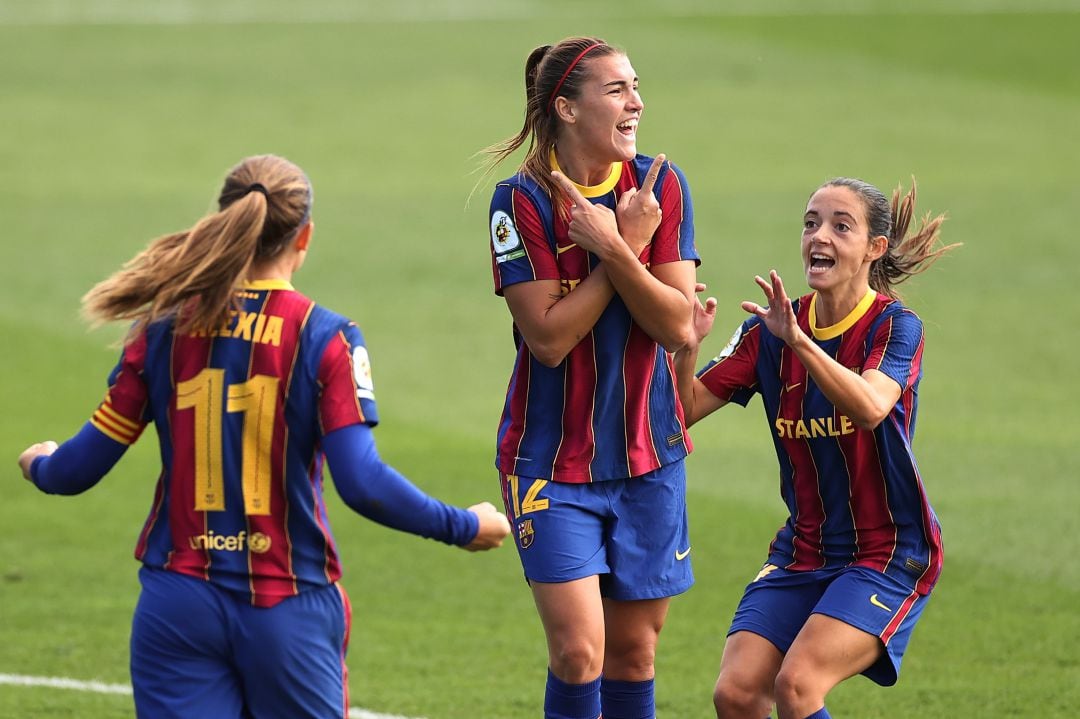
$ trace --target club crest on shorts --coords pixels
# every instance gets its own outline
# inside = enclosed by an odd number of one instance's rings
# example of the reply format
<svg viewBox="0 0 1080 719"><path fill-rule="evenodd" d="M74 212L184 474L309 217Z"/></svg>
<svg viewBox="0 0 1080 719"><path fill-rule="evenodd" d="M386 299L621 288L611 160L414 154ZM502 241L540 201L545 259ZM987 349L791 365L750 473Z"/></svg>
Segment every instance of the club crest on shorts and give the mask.
<svg viewBox="0 0 1080 719"><path fill-rule="evenodd" d="M519 546L523 549L529 548L533 543L535 536L535 532L533 528L533 519L526 519L519 522L517 528L517 535Z"/></svg>

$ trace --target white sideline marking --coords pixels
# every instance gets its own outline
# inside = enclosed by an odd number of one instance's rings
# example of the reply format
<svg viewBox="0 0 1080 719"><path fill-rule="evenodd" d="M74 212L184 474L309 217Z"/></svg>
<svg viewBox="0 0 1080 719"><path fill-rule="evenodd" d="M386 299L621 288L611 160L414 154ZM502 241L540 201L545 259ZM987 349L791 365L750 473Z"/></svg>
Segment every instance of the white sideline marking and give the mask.
<svg viewBox="0 0 1080 719"><path fill-rule="evenodd" d="M83 691L95 693L129 695L133 693L130 684L112 684L96 681L84 681L61 677L50 677L32 676L0 673L0 684L31 687L36 686ZM418 719L404 716L377 713L356 707L351 707L348 716L352 719Z"/></svg>

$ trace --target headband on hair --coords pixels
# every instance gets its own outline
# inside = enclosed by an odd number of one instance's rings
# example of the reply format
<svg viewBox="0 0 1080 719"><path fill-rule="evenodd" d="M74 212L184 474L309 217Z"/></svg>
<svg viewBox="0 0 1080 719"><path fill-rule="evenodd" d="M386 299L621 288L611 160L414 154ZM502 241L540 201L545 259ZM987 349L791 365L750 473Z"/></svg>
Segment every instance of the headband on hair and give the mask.
<svg viewBox="0 0 1080 719"><path fill-rule="evenodd" d="M546 109L550 110L557 95L563 84L569 75L582 58L593 49L603 46L605 43L597 43L587 47L577 55L577 57L572 61L555 86L552 92Z"/></svg>
<svg viewBox="0 0 1080 719"><path fill-rule="evenodd" d="M253 191L262 193L269 200L269 192L265 186L260 183L253 183L247 187L244 194L245 196Z"/></svg>

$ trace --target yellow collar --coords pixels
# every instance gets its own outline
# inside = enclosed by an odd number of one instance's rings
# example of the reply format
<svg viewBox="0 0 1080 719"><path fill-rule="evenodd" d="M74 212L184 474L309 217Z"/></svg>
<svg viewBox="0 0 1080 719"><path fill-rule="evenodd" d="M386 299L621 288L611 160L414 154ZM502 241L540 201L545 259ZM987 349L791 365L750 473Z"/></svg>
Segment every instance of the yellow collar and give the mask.
<svg viewBox="0 0 1080 719"><path fill-rule="evenodd" d="M620 179L623 167L623 162L612 163L610 174L604 181L597 185L590 186L580 185L575 182L573 183L579 192L586 198L594 198L603 196L610 192L616 185ZM565 175L557 161L554 149L553 147L550 153L550 164L553 171L558 171Z"/></svg>
<svg viewBox="0 0 1080 719"><path fill-rule="evenodd" d="M254 290L254 291L265 290L295 290L289 281L282 279L262 279L260 280L250 280L244 281L241 285L241 289Z"/></svg>
<svg viewBox="0 0 1080 719"><path fill-rule="evenodd" d="M832 339L839 336L852 327L867 311L877 296L876 290L870 289L849 314L836 324L822 328L817 327L816 302L818 295L815 291L811 298L809 312L809 322L811 330L815 339L824 340Z"/></svg>

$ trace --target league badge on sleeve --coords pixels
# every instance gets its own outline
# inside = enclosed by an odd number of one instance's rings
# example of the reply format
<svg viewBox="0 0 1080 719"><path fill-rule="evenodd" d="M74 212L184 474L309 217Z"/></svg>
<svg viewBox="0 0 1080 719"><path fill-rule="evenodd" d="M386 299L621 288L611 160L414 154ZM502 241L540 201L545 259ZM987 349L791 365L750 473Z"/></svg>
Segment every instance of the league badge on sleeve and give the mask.
<svg viewBox="0 0 1080 719"><path fill-rule="evenodd" d="M357 388L357 396L361 399L368 399L374 401L374 391L373 380L368 352L364 346L358 346L353 349L352 356L354 377Z"/></svg>
<svg viewBox="0 0 1080 719"><path fill-rule="evenodd" d="M743 332L743 325L740 324L726 345L716 357L712 360L714 363L726 358L732 354L738 345L742 338Z"/></svg>
<svg viewBox="0 0 1080 719"><path fill-rule="evenodd" d="M511 217L505 212L497 209L491 216L491 234L493 250L496 257L496 261L500 263L521 257L525 255L525 251L522 246L521 239Z"/></svg>

